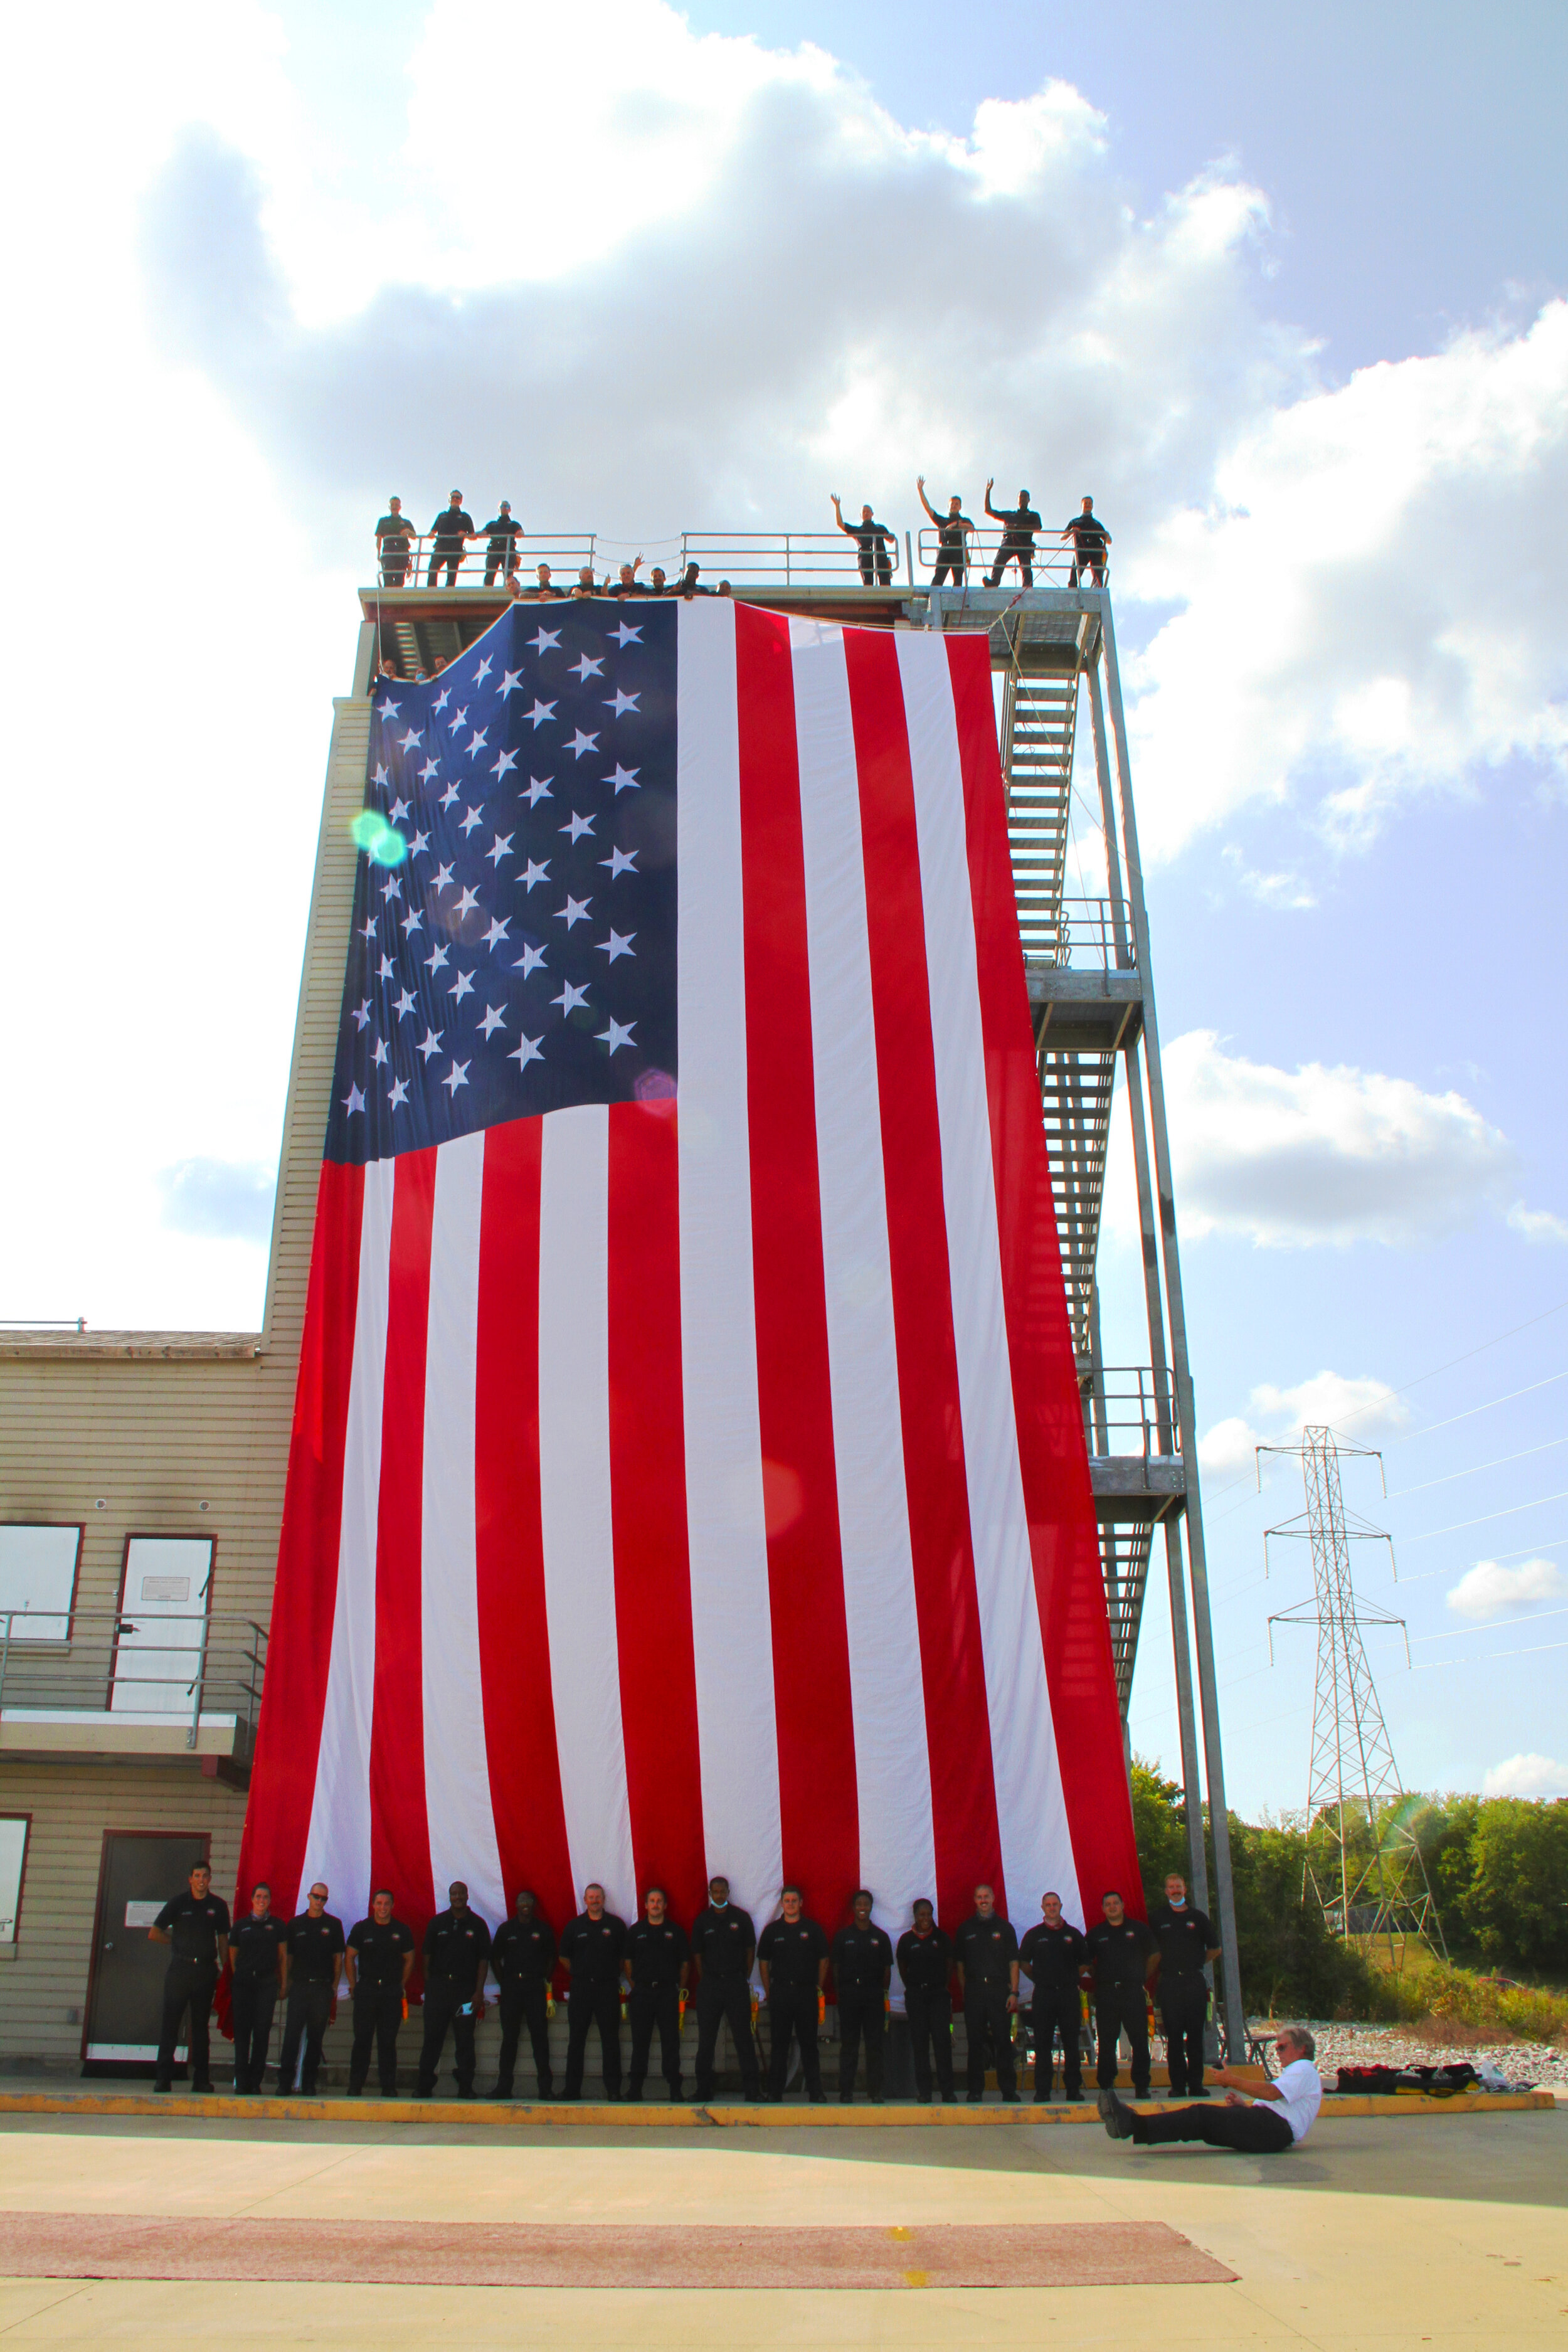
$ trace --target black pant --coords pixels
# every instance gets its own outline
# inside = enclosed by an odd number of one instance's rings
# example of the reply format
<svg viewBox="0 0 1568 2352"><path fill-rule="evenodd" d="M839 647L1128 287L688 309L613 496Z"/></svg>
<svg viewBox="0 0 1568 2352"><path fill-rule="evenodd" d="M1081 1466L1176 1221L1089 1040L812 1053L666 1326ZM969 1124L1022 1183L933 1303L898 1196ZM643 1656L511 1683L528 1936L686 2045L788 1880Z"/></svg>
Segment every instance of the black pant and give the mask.
<svg viewBox="0 0 1568 2352"><path fill-rule="evenodd" d="M581 2091L590 2026L598 2025L604 2084L607 2096L617 2097L621 2089L620 1993L618 1978L605 1982L572 1984L567 1994L568 2043L563 2094L568 2100L577 2097Z"/></svg>
<svg viewBox="0 0 1568 2352"><path fill-rule="evenodd" d="M1075 1984L1054 1989L1037 1987L1032 2004L1032 2021L1035 2053L1035 2097L1048 2100L1052 2094L1054 2074L1053 2048L1055 2038L1060 2034L1064 2087L1069 2098L1080 2095L1082 2084L1079 2032L1081 2011L1079 1993Z"/></svg>
<svg viewBox="0 0 1568 2352"><path fill-rule="evenodd" d="M1237 2152L1252 2154L1281 2152L1293 2145L1293 2136L1287 2119L1268 2105L1188 2105L1133 2116L1133 2138L1139 2144L1156 2144L1182 2140L1199 2140Z"/></svg>
<svg viewBox="0 0 1568 2352"><path fill-rule="evenodd" d="M425 2028L418 2067L417 2085L420 2095L428 2095L435 2090L448 2025L454 2035L454 2071L458 2093L465 2096L472 2095L475 2066L475 2019L471 2006L474 1997L472 1981L437 1977L426 1979L424 1995ZM469 2005L467 2016L462 2013L465 2004Z"/></svg>
<svg viewBox="0 0 1568 2352"><path fill-rule="evenodd" d="M461 546L453 547L437 541L432 553L427 572L427 586L437 585L438 572L445 566L447 586L454 586L458 571L462 560L463 551Z"/></svg>
<svg viewBox="0 0 1568 2352"><path fill-rule="evenodd" d="M1104 560L1102 552L1077 554L1069 569L1068 588L1077 588L1081 575L1091 575L1095 585L1102 588L1104 583Z"/></svg>
<svg viewBox="0 0 1568 2352"><path fill-rule="evenodd" d="M275 1971L261 1977L235 1977L232 1985L231 2003L235 2042L234 2066L236 2092L255 2093L261 2090L279 1986Z"/></svg>
<svg viewBox="0 0 1568 2352"><path fill-rule="evenodd" d="M532 2052L540 2097L550 2098L552 2088L552 2074L548 2037L547 1985L542 1981L504 1984L500 1990L499 2013L502 2031L498 2072L498 2094L504 2097L511 2096L521 2027L526 2019Z"/></svg>
<svg viewBox="0 0 1568 2352"><path fill-rule="evenodd" d="M1097 2084L1103 2089L1115 2084L1118 2063L1118 2032L1126 2031L1131 2049L1131 2071L1135 2096L1145 2097L1149 2094L1151 2063L1145 1994L1142 1985L1125 1987L1113 1984L1096 1989L1095 2002L1097 2053Z"/></svg>
<svg viewBox="0 0 1568 2352"><path fill-rule="evenodd" d="M301 1979L290 1984L287 2000L284 2036L279 2062L279 2092L286 2095L292 2092L302 2035L305 2052L299 2087L306 2094L315 2090L323 2042L334 1996L332 1982Z"/></svg>
<svg viewBox="0 0 1568 2352"><path fill-rule="evenodd" d="M1204 2042L1208 1988L1202 1976L1161 1984L1159 1998L1172 2093L1184 2097L1202 2092L1205 2057Z"/></svg>
<svg viewBox="0 0 1568 2352"><path fill-rule="evenodd" d="M860 2043L864 2037L867 2095L876 2102L883 2097L883 2068L885 2046L885 2011L883 1992L840 1987L838 2000L840 2047L839 2095L842 2101L852 2097Z"/></svg>
<svg viewBox="0 0 1568 2352"><path fill-rule="evenodd" d="M387 1986L359 1983L353 1997L353 2037L349 2074L350 2093L361 2092L368 2076L373 2042L375 2047L380 2087L384 2097L396 2095L396 2044L403 2019L403 1991L401 1984Z"/></svg>
<svg viewBox="0 0 1568 2352"><path fill-rule="evenodd" d="M785 2088L792 2037L800 2049L804 2084L809 2097L816 2102L823 2097L818 2042L818 1987L784 1985L775 1981L770 1985L767 2008L770 2026L771 2050L768 2087L772 2098L782 2098Z"/></svg>
<svg viewBox="0 0 1568 2352"><path fill-rule="evenodd" d="M869 548L861 548L858 554L858 570L862 584L889 586L891 577L890 560L885 551L884 543L879 543L875 555Z"/></svg>
<svg viewBox="0 0 1568 2352"><path fill-rule="evenodd" d="M947 1991L924 1991L905 1988L905 2002L918 2099L928 2102L931 2095L931 2058L934 2053L936 2080L944 2101L955 2096L952 2053L952 2005Z"/></svg>
<svg viewBox="0 0 1568 2352"><path fill-rule="evenodd" d="M994 587L999 584L1004 572L1010 562L1017 562L1023 585L1026 588L1034 584L1033 562L1034 545L1032 538L1016 539L1005 535L999 547L993 570L986 575L985 585Z"/></svg>
<svg viewBox="0 0 1568 2352"><path fill-rule="evenodd" d="M658 2030L662 2076L675 2097L679 2095L681 2086L679 1990L678 1985L672 1982L634 1986L628 1997L627 2011L631 2032L631 2054L628 2089L633 2096L639 2096L647 2074L655 2025Z"/></svg>
<svg viewBox="0 0 1568 2352"><path fill-rule="evenodd" d="M951 559L944 558L936 564L931 584L933 588L939 586L950 578L954 584L962 587L965 583L967 568L965 560L961 556Z"/></svg>
<svg viewBox="0 0 1568 2352"><path fill-rule="evenodd" d="M727 2020L742 2074L744 2095L753 2100L761 2095L761 2083L757 2053L751 2029L749 1980L740 1976L716 1979L704 1976L697 1992L698 2040L695 2064L697 2096L701 2100L711 2099L715 2087L714 2060L720 2024Z"/></svg>
<svg viewBox="0 0 1568 2352"><path fill-rule="evenodd" d="M1008 1993L1005 1985L973 1984L965 1988L964 2012L968 2043L967 2088L971 2100L984 2096L986 2042L992 2045L999 2090L1006 2096L1016 2092L1016 2077L1011 2034L1011 2013L1006 2007Z"/></svg>
<svg viewBox="0 0 1568 2352"><path fill-rule="evenodd" d="M492 585L499 573L506 572L511 558L507 543L492 541L488 545L484 578L484 583L487 587Z"/></svg>
<svg viewBox="0 0 1568 2352"><path fill-rule="evenodd" d="M406 551L395 557L389 548L384 560L383 568L383 584L389 586L400 586L405 584L407 568Z"/></svg>
<svg viewBox="0 0 1568 2352"><path fill-rule="evenodd" d="M217 1966L174 1958L170 1962L164 1980L162 2025L155 2081L166 2089L170 2084L182 2018L189 2011L188 2044L191 2083L195 2087L210 2086L209 2021L217 1979Z"/></svg>

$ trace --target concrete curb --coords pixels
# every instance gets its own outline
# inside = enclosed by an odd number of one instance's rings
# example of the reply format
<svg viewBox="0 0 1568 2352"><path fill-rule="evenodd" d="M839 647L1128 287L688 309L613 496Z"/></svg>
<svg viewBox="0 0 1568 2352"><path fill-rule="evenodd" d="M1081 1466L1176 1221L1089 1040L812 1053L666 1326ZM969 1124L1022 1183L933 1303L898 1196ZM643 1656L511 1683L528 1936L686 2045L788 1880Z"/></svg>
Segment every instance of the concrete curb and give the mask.
<svg viewBox="0 0 1568 2352"><path fill-rule="evenodd" d="M493 2128L755 2129L942 2129L1100 2125L1092 2095L1081 2104L958 2106L763 2105L649 2102L646 2104L362 2098L84 2092L0 2094L0 2114L295 2122L351 2126L358 2124L474 2125ZM1503 2095L1463 2095L1455 2096L1328 2095L1321 2108L1321 2121L1553 2109L1556 2102L1549 2090ZM1160 2112L1163 2102L1136 2103L1145 2112Z"/></svg>

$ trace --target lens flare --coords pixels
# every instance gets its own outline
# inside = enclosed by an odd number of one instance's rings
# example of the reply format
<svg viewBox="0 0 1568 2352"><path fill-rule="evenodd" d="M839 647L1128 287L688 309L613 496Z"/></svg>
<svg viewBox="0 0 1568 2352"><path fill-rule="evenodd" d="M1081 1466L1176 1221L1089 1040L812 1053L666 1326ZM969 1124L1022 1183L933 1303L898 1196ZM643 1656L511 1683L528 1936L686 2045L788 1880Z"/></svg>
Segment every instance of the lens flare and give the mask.
<svg viewBox="0 0 1568 2352"><path fill-rule="evenodd" d="M378 812L367 809L361 812L353 821L350 830L356 845L365 853L373 862L384 866L395 866L405 860L408 853L408 841Z"/></svg>

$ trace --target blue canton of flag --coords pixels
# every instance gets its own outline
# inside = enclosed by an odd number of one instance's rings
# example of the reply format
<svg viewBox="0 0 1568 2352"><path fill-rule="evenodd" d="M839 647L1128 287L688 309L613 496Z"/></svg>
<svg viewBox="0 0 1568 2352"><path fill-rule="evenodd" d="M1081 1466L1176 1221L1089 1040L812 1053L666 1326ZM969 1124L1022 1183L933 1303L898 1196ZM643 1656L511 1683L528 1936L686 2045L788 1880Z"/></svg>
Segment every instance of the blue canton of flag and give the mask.
<svg viewBox="0 0 1568 2352"><path fill-rule="evenodd" d="M325 1157L355 1165L559 1108L673 1095L677 1073L676 715L678 609L672 602L596 600L514 606L435 679L376 684L365 804L354 828L361 854Z"/></svg>

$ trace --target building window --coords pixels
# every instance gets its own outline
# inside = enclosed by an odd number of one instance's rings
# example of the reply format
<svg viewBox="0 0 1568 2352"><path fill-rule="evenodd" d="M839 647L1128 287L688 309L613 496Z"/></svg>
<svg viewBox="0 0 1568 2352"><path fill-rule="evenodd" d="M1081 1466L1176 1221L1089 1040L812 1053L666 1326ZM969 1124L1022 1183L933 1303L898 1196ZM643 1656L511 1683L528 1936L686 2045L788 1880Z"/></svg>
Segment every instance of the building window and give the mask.
<svg viewBox="0 0 1568 2352"><path fill-rule="evenodd" d="M5 1639L8 1624L11 1642L68 1640L83 1532L80 1525L0 1523L0 1641Z"/></svg>
<svg viewBox="0 0 1568 2352"><path fill-rule="evenodd" d="M0 1816L0 1954L11 1951L16 1946L30 1816Z"/></svg>

